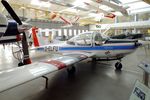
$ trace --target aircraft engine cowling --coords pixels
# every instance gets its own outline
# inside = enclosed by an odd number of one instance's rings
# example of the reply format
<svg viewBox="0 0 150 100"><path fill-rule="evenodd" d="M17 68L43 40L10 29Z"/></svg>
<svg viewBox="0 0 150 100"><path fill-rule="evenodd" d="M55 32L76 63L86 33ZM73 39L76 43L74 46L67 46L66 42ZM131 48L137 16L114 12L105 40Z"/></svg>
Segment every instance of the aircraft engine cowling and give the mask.
<svg viewBox="0 0 150 100"><path fill-rule="evenodd" d="M19 34L20 34L18 28L18 24L14 21L8 21L8 25L6 30L4 36L15 36Z"/></svg>
<svg viewBox="0 0 150 100"><path fill-rule="evenodd" d="M4 35L7 29L8 24L8 20L7 19L5 15L4 17L4 15L0 13L0 38Z"/></svg>

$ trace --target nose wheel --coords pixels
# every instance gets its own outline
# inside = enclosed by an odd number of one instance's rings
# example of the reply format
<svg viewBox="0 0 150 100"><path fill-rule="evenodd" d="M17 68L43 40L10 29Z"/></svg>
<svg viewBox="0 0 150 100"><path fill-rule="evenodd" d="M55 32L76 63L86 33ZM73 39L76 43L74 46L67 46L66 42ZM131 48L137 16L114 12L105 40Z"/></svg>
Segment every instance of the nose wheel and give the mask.
<svg viewBox="0 0 150 100"><path fill-rule="evenodd" d="M115 66L116 70L121 70L122 68L122 63L120 62L116 62Z"/></svg>

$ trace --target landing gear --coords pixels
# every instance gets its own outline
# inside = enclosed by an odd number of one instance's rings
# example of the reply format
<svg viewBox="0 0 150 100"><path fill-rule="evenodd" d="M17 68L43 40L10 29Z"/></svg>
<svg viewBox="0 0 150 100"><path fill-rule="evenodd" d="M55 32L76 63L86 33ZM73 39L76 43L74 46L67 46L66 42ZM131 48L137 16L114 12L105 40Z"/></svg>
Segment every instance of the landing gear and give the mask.
<svg viewBox="0 0 150 100"><path fill-rule="evenodd" d="M92 62L96 62L98 60L96 58L92 58Z"/></svg>
<svg viewBox="0 0 150 100"><path fill-rule="evenodd" d="M23 62L19 62L18 65L18 67L23 66L25 64Z"/></svg>
<svg viewBox="0 0 150 100"><path fill-rule="evenodd" d="M67 69L68 74L69 78L70 76L74 76L76 71L76 70L75 66L71 66L73 67Z"/></svg>
<svg viewBox="0 0 150 100"><path fill-rule="evenodd" d="M116 62L115 66L116 70L121 70L122 68L122 63L120 62Z"/></svg>

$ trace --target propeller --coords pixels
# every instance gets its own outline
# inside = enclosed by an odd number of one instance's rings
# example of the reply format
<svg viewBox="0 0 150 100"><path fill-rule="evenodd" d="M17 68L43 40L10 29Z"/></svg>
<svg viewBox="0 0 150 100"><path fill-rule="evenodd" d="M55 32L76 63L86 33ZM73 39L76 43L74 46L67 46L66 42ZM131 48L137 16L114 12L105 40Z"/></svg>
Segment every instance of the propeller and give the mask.
<svg viewBox="0 0 150 100"><path fill-rule="evenodd" d="M21 63L17 65L20 65L18 66L25 64L30 64L31 62L30 58L29 57L28 45L26 37L25 30L20 32L21 33L23 33L22 43L23 53L24 55L23 64L21 64L23 62L19 62ZM5 8L12 17L19 25L23 26L23 24L20 19L17 15L9 4L6 0L1 0L1 1Z"/></svg>
<svg viewBox="0 0 150 100"><path fill-rule="evenodd" d="M12 8L8 3L6 0L3 0L1 1L5 8L15 21L20 25L22 25L22 23L20 19L17 15Z"/></svg>

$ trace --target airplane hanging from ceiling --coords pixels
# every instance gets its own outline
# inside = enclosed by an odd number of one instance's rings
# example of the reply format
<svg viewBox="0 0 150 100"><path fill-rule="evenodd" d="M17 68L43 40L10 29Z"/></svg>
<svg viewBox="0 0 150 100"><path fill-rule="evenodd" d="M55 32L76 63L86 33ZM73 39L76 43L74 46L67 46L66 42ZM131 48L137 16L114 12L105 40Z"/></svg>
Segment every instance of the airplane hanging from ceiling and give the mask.
<svg viewBox="0 0 150 100"><path fill-rule="evenodd" d="M87 32L88 33L78 35L74 37L66 42L62 44L56 45L57 44L43 46L37 47L33 49L41 49L51 51L61 52L63 54L58 57L50 58L49 60L36 62L31 64L23 62L26 64L29 64L18 68L18 67L3 71L0 71L0 92L2 92L12 88L30 81L40 77L43 77L47 79L44 75L60 70L67 67L68 73L73 73L75 72L75 68L73 65L88 58L92 58L94 61L99 60L118 60L120 61L115 64L116 69L120 69L121 71L122 66L121 62L120 62L122 58L128 54L129 54L136 50L140 45L140 43L136 40L120 40L116 39L116 40L111 39L107 40L103 40L99 33L95 33ZM3 0L1 0L2 3L7 10L16 22L20 25L22 25L22 23L19 18L8 3L7 1ZM4 16L0 16L0 28L4 30L1 30L0 34L5 34L5 30L7 27L7 22L5 17ZM25 56L23 60L29 60L28 48L26 39L24 39L25 37L23 39L23 43L26 43L25 48L23 44L23 49L28 50L24 52L24 56ZM23 36L25 33L25 31L23 31ZM35 45L39 46L38 44ZM5 22L2 21L5 20Z"/></svg>
<svg viewBox="0 0 150 100"><path fill-rule="evenodd" d="M118 5L105 0L92 0L93 2L97 2L97 3L105 5L112 8L117 11L120 11L124 16L128 16L128 14L127 10L123 7Z"/></svg>
<svg viewBox="0 0 150 100"><path fill-rule="evenodd" d="M50 20L54 20L57 16L58 17L63 21L65 25L61 27L67 27L72 26L75 22L76 24L79 19L79 16L75 16L73 19L69 20L65 18L59 13L55 12L51 12L50 15Z"/></svg>
<svg viewBox="0 0 150 100"><path fill-rule="evenodd" d="M76 5L68 3L66 2L68 1L62 2L64 1L58 1L50 0L49 2L53 4L59 5L62 6L69 7L66 9L64 9L60 11L57 12L61 13L59 12L63 13L61 12L66 13L64 12L69 13L71 13L75 15L79 16L79 21L77 21L81 24L79 25L86 25L86 22L88 25L88 21L90 24L91 22L94 23L100 23L97 21L99 21L103 18L115 18L113 17L117 16L110 11L106 11L105 9L100 9L98 5L105 5L113 9L113 10L121 12L123 15L127 16L128 14L127 10L125 10L127 9L123 7L118 5L118 4L122 3L118 0L111 0L117 4L115 4L109 1L103 0L90 0L90 3L86 1L82 1L79 3L82 3L77 5ZM79 12L73 13L70 11L66 11L70 8L71 9L75 9L79 11L84 11L81 13L77 13ZM80 7L82 5L80 4L83 4L88 8ZM66 22L66 21L69 22L66 20L63 21ZM64 17L62 20L65 19ZM88 16L91 15L93 16Z"/></svg>
<svg viewBox="0 0 150 100"><path fill-rule="evenodd" d="M85 4L91 8L91 9L95 9L96 11L96 13L103 13L104 15L104 17L112 18L116 17L114 16L117 16L112 13L106 11L102 9L100 9L100 8L90 4L91 3L84 2L84 4Z"/></svg>

